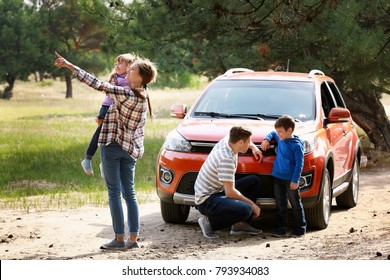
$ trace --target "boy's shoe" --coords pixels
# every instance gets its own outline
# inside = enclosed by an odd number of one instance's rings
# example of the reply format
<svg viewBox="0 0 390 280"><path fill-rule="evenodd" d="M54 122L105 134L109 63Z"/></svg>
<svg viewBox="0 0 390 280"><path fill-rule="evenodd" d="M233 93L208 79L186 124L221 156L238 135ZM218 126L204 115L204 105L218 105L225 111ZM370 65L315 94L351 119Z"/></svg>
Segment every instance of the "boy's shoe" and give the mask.
<svg viewBox="0 0 390 280"><path fill-rule="evenodd" d="M289 235L289 237L298 238L303 237L305 234L306 233L305 230L300 229L296 230L298 229L294 229Z"/></svg>
<svg viewBox="0 0 390 280"><path fill-rule="evenodd" d="M91 160L87 159L85 159L81 162L81 166L82 166L85 173L90 176L93 176L94 174L92 167L92 165Z"/></svg>
<svg viewBox="0 0 390 280"><path fill-rule="evenodd" d="M101 178L104 180L105 179L104 175L103 166L101 162L99 165L99 166Z"/></svg>
<svg viewBox="0 0 390 280"><path fill-rule="evenodd" d="M198 222L203 234L206 238L217 238L219 237L212 229L207 217L205 216L203 216L198 219Z"/></svg>
<svg viewBox="0 0 390 280"><path fill-rule="evenodd" d="M126 248L125 243L124 241L120 242L115 239L114 239L108 243L104 244L100 247L100 249L113 250L125 250Z"/></svg>
<svg viewBox="0 0 390 280"><path fill-rule="evenodd" d="M235 224L231 226L231 229L230 234L233 235L241 235L245 234L254 235L258 235L262 233L262 230L257 229L249 225L248 223L243 222L241 223Z"/></svg>
<svg viewBox="0 0 390 280"><path fill-rule="evenodd" d="M131 242L128 240L125 241L125 246L127 249L138 248L140 247L137 241L133 242Z"/></svg>
<svg viewBox="0 0 390 280"><path fill-rule="evenodd" d="M276 229L272 234L272 236L277 237L286 237L287 235L286 231L282 229Z"/></svg>

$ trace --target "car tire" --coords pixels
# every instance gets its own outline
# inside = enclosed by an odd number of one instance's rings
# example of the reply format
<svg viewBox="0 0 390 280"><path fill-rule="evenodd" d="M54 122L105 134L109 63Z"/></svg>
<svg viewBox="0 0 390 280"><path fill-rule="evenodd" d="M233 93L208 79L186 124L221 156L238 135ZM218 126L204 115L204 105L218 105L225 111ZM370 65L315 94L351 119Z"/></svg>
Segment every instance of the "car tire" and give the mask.
<svg viewBox="0 0 390 280"><path fill-rule="evenodd" d="M360 166L356 156L354 161L351 178L347 190L336 198L336 202L338 207L348 209L356 206L358 202L359 184L360 170Z"/></svg>
<svg viewBox="0 0 390 280"><path fill-rule="evenodd" d="M180 224L185 223L189 215L190 210L190 206L186 205L180 205L172 203L170 203L160 199L160 204L162 217L165 222L169 223Z"/></svg>
<svg viewBox="0 0 390 280"><path fill-rule="evenodd" d="M320 229L324 229L328 226L329 222L331 207L331 203L332 199L331 194L331 180L329 172L327 168L325 168L321 184L321 192L318 203L313 207L305 210L307 223L309 227L314 228Z"/></svg>

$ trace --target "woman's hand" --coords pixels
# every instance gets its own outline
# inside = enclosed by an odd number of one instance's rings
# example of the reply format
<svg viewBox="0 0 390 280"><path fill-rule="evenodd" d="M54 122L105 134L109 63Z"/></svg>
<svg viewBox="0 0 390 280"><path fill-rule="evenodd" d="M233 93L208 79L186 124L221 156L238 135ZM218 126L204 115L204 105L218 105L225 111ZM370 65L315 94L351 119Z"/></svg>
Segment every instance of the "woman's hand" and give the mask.
<svg viewBox="0 0 390 280"><path fill-rule="evenodd" d="M57 57L57 58L54 63L54 65L58 67L58 68L65 67L72 71L72 72L74 71L74 67L72 63L71 63L65 59L59 54L56 51L55 53Z"/></svg>

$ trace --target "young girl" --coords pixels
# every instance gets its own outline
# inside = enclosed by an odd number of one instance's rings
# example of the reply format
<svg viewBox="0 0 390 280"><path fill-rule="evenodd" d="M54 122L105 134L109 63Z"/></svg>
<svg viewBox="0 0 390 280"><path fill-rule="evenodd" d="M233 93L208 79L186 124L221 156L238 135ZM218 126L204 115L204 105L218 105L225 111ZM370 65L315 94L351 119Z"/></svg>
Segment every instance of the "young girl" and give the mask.
<svg viewBox="0 0 390 280"><path fill-rule="evenodd" d="M109 108L115 100L106 94L103 100L99 113L96 118L96 122L99 124L88 146L85 157L81 164L85 173L90 176L93 176L94 174L92 166L92 159L97 150L98 146L98 141L102 126L103 121L107 112ZM124 86L130 87L130 83L125 79L126 73L127 75L127 70L132 64L137 57L131 53L119 55L115 60L115 66L113 71L110 75L109 79L109 83L119 86Z"/></svg>
<svg viewBox="0 0 390 280"><path fill-rule="evenodd" d="M138 204L134 190L134 179L136 160L144 154L144 128L146 120L147 102L146 84L155 81L157 74L156 66L148 60L142 59L136 60L128 71L125 79L131 83L131 88L117 86L102 82L90 74L69 62L57 53L57 58L53 64L58 67L65 67L72 71L74 76L82 82L97 90L106 92L115 99L115 103L110 107L104 119L98 143L101 148L101 156L105 181L108 191L110 209L115 237L112 241L102 245L100 249L120 250L139 247L137 240L139 232L139 219ZM129 237L125 242L124 217L121 200L121 193L126 201L128 219Z"/></svg>

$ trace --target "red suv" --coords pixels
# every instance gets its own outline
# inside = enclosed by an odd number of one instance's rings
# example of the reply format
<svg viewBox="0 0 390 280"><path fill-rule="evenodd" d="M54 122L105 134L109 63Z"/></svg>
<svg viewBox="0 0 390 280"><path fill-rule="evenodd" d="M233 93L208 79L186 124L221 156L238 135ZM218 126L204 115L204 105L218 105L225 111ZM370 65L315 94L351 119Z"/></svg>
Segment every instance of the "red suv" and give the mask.
<svg viewBox="0 0 390 280"><path fill-rule="evenodd" d="M169 133L158 155L156 183L157 193L161 202L161 214L166 223L183 223L187 220L191 206L194 206L194 185L198 172L214 145L227 134L232 126L242 125L252 129L252 141L259 147L267 133L274 129L274 121L282 115L287 114L295 118L296 126L294 133L305 141L304 165L299 183L308 226L323 229L328 226L332 201L335 197L338 206L342 208L353 208L358 201L360 167L365 166L366 158L363 153L353 120L333 79L318 70L313 70L308 73L276 72L256 72L243 68L235 68L228 71L211 82L188 111L186 105L174 105L171 109L171 115L183 119L176 129ZM261 163L256 162L250 151L246 154L240 155L236 175L237 179L253 173L261 178L261 194L256 203L262 208L275 208L275 204L271 172L275 154L276 142L271 142L271 148L263 153L264 157Z"/></svg>

